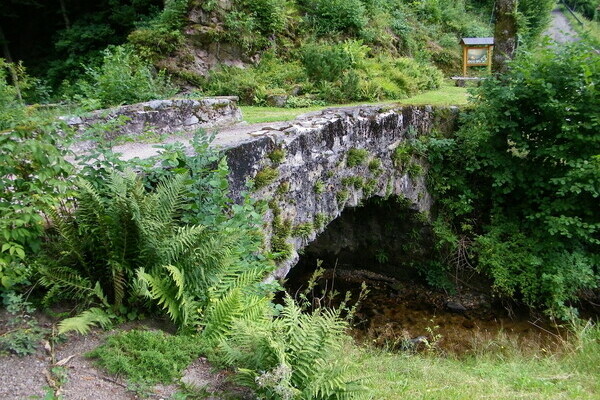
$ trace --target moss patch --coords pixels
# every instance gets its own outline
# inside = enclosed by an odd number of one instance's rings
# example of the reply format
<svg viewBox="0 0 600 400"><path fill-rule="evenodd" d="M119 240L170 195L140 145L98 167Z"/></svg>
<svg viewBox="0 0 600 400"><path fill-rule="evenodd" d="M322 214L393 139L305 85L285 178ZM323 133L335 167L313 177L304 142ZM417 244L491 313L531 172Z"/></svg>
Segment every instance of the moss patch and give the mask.
<svg viewBox="0 0 600 400"><path fill-rule="evenodd" d="M263 188L271 183L279 176L279 172L275 169L271 167L265 167L257 173L254 179L254 186L255 190Z"/></svg>

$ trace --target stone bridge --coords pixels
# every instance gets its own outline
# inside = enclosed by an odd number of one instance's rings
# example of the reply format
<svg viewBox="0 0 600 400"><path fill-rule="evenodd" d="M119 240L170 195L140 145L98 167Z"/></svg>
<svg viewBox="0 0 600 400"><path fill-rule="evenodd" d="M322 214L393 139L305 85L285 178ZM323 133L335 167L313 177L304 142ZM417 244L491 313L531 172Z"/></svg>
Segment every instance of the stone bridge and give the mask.
<svg viewBox="0 0 600 400"><path fill-rule="evenodd" d="M225 145L230 171L230 183L234 199L239 200L242 192L247 191L247 179L253 179L252 197L267 201L269 207L266 216L266 229L272 250L280 253L280 266L275 277L284 277L298 260L298 252L319 235L330 221L336 220L345 208L358 206L371 197L402 196L412 209L425 213L429 212L432 200L425 186L426 162L419 155L417 143L422 135L427 135L436 130L453 130L457 112L455 108L435 109L431 107L385 107L361 106L359 107L331 109L307 115L289 123L264 125L258 130L254 129L243 139Z"/></svg>
<svg viewBox="0 0 600 400"><path fill-rule="evenodd" d="M329 223L339 217L344 209L358 206L370 198L400 196L411 209L425 213L429 211L432 201L425 184L426 162L419 155L418 146L419 138L436 130L453 131L458 109L454 108L434 108L427 106L363 106L331 109L304 115L291 122L240 126L241 115L235 97L200 100L173 100L144 103L96 113L85 118L80 118L69 122L81 130L98 121L105 122L124 115L129 122L111 134L136 137L149 130L171 133L166 142L189 142L190 132L198 128L221 127L212 145L224 148L229 163L231 196L236 201L241 201L244 192L248 192L248 182L253 181L252 197L268 204L265 222L268 243L278 255L279 267L275 277L284 277L298 260L298 252L319 235ZM114 148L126 158L153 156L157 151L152 144L128 143Z"/></svg>

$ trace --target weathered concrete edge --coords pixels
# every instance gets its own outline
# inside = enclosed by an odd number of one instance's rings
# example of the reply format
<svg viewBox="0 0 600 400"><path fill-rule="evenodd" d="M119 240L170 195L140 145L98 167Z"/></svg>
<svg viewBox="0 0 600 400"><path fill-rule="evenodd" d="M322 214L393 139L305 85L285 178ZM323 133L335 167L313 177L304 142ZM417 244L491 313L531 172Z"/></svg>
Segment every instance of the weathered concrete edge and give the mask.
<svg viewBox="0 0 600 400"><path fill-rule="evenodd" d="M94 111L80 116L70 117L61 117L67 124L81 134L95 125L102 124L116 124L105 132L106 140L113 140L121 136L138 137L145 134L160 135L170 135L177 132L191 132L198 129L221 128L238 123L242 120L242 115L237 103L239 98L231 96L229 97L214 97L199 99L180 99L158 100ZM92 143L84 140L77 143L75 150L80 151L90 147Z"/></svg>

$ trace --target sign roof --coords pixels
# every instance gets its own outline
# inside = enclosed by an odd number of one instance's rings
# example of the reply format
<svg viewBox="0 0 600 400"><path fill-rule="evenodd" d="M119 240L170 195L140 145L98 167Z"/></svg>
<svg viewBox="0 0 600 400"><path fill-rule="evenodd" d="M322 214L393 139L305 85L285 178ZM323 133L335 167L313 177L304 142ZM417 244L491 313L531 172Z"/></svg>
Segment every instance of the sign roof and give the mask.
<svg viewBox="0 0 600 400"><path fill-rule="evenodd" d="M484 46L489 46L494 45L494 38L492 37L482 37L478 38L462 38L461 40L461 44L471 46L475 46L479 45Z"/></svg>

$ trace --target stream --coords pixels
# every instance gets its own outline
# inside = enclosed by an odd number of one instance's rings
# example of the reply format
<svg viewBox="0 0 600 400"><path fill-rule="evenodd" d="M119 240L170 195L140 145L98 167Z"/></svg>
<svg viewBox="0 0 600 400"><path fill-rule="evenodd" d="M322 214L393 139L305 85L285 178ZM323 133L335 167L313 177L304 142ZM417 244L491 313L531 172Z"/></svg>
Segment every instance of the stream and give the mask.
<svg viewBox="0 0 600 400"><path fill-rule="evenodd" d="M534 316L527 309L509 305L482 293L470 289L452 295L440 290L436 290L416 281L398 280L369 271L344 268L349 266L339 266L334 269L326 269L317 286L312 292L313 297L321 298L320 303L334 307L338 305L348 290L355 301L360 296L362 281L367 285L368 293L357 307L351 334L359 343L370 344L394 350L425 350L434 348L447 354L466 355L496 347L500 350L518 348L524 351L550 351L560 344L565 333L540 316ZM303 291L313 271L294 271L290 276L286 288L293 296ZM331 290L341 293L331 302L322 294L324 289Z"/></svg>

